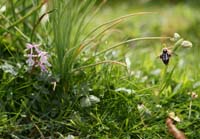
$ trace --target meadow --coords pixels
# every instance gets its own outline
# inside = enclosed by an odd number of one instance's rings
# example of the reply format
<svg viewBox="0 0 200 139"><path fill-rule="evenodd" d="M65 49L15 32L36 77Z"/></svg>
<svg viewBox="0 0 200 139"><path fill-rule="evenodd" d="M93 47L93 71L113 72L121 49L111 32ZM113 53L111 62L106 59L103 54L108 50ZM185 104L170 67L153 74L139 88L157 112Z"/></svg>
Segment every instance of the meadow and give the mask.
<svg viewBox="0 0 200 139"><path fill-rule="evenodd" d="M200 29L199 2L194 0L189 1L185 0L180 1L176 0L155 1L151 0L126 0L122 1L106 0L13 0L0 0L0 138L25 139L29 138L52 139L56 138L61 139L172 139L200 139L200 133L200 64L199 60L200 48Z"/></svg>

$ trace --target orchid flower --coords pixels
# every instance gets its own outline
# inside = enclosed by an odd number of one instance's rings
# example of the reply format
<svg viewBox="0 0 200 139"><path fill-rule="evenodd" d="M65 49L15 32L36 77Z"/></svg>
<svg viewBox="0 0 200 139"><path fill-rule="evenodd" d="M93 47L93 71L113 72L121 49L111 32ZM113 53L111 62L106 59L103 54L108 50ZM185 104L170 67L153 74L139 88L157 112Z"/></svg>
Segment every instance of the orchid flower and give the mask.
<svg viewBox="0 0 200 139"><path fill-rule="evenodd" d="M28 43L27 42L25 51L31 52L25 56L29 57L28 58L26 61L26 63L27 63L29 67L33 68L34 67L40 67L40 68L42 72L47 71L47 67L50 67L51 65L48 61L48 53L39 49L39 46L41 45L37 44L32 44Z"/></svg>
<svg viewBox="0 0 200 139"><path fill-rule="evenodd" d="M38 47L41 45L37 44L33 44L27 43L26 46L27 49L24 50L26 51L30 50L31 53L29 54L33 54L33 50L34 48L37 53L40 53L40 51Z"/></svg>

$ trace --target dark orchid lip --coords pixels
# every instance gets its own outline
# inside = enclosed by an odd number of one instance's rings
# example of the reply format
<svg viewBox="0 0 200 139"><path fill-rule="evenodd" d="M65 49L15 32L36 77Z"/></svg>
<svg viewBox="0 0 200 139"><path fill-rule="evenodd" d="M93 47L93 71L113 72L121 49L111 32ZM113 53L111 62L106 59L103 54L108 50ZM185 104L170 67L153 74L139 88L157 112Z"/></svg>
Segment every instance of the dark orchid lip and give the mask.
<svg viewBox="0 0 200 139"><path fill-rule="evenodd" d="M163 49L163 52L160 56L161 61L162 60L165 65L168 65L170 58L171 54L169 54L167 49Z"/></svg>

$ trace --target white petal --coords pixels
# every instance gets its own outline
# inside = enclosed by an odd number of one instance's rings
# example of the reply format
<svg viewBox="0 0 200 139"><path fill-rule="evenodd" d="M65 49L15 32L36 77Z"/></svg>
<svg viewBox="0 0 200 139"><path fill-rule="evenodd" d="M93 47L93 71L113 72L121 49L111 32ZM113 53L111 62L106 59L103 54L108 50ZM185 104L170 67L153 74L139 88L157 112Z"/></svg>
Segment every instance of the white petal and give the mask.
<svg viewBox="0 0 200 139"><path fill-rule="evenodd" d="M90 102L91 102L95 104L96 103L100 102L100 99L97 97L93 95L91 95L89 96Z"/></svg>
<svg viewBox="0 0 200 139"><path fill-rule="evenodd" d="M81 97L80 103L81 107L87 107L91 106L91 102L89 98L90 97L83 97L82 99Z"/></svg>

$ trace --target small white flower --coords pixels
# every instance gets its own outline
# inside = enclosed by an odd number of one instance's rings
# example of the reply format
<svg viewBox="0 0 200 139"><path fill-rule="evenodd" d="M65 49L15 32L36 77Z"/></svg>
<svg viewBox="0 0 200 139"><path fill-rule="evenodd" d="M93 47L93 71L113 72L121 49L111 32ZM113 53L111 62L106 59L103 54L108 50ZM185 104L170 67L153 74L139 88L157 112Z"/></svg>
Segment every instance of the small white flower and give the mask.
<svg viewBox="0 0 200 139"><path fill-rule="evenodd" d="M137 108L141 113L142 110L143 112L145 108L144 104L139 104L138 103Z"/></svg>
<svg viewBox="0 0 200 139"><path fill-rule="evenodd" d="M198 94L195 93L197 92L192 92L191 95L192 99L194 99L198 98Z"/></svg>
<svg viewBox="0 0 200 139"><path fill-rule="evenodd" d="M146 107L145 106L144 104L138 104L137 107L138 111L143 115L146 116L150 116L151 115L151 111Z"/></svg>
<svg viewBox="0 0 200 139"><path fill-rule="evenodd" d="M89 95L90 102L94 104L101 102L99 101L101 100L97 97L93 95Z"/></svg>
<svg viewBox="0 0 200 139"><path fill-rule="evenodd" d="M183 41L181 44L181 46L187 48L188 47L192 47L192 43L189 41Z"/></svg>
<svg viewBox="0 0 200 139"><path fill-rule="evenodd" d="M0 6L0 13L2 13L6 11L6 6L4 4L1 8Z"/></svg>
<svg viewBox="0 0 200 139"><path fill-rule="evenodd" d="M65 139L74 139L76 138L72 135L68 135Z"/></svg>
<svg viewBox="0 0 200 139"><path fill-rule="evenodd" d="M81 107L90 107L92 104L89 97L83 97L82 99L81 97L80 103Z"/></svg>
<svg viewBox="0 0 200 139"><path fill-rule="evenodd" d="M136 93L135 92L135 91L131 89L125 88L121 87L123 88L118 88L114 90L117 92L124 92L128 94Z"/></svg>
<svg viewBox="0 0 200 139"><path fill-rule="evenodd" d="M158 104L155 106L158 108L162 108L162 105Z"/></svg>

